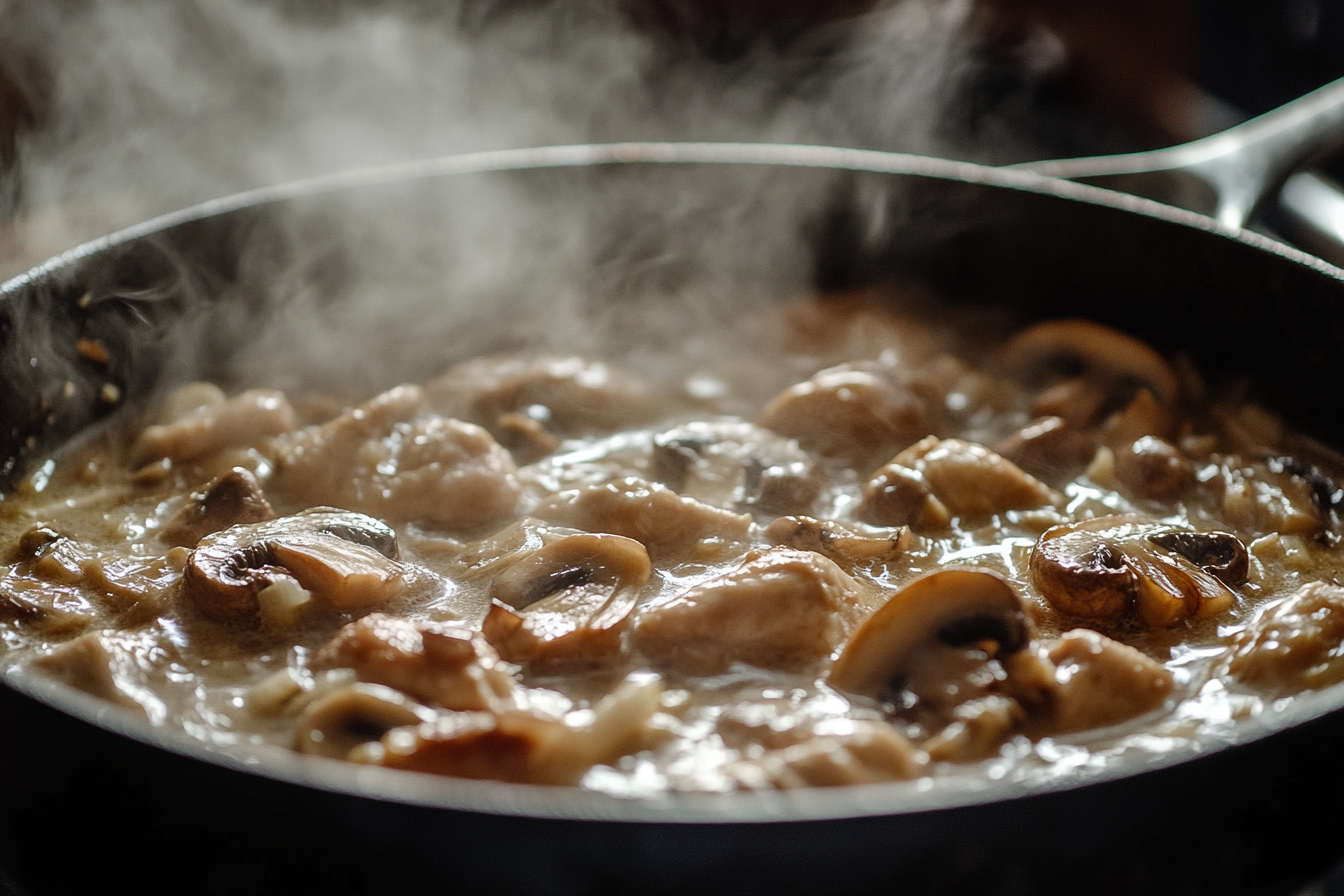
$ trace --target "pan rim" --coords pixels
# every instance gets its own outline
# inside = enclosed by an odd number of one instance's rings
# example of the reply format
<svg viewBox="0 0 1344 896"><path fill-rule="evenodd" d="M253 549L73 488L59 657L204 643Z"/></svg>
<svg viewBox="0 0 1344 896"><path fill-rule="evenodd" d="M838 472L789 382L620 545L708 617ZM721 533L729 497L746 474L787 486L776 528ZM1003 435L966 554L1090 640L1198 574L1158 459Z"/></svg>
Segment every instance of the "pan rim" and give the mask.
<svg viewBox="0 0 1344 896"><path fill-rule="evenodd" d="M251 753L211 745L178 731L158 728L122 709L51 679L13 667L0 670L0 683L18 693L103 730L179 756L235 771L338 794L451 811L569 821L695 824L790 823L918 814L1023 799L1109 783L1255 743L1344 708L1344 684L1297 696L1291 706L1239 724L1235 737L1155 755L1131 755L1098 768L1023 782L1004 780L953 788L931 785L930 779L777 793L683 794L631 798L578 789L467 780L367 767L296 754L278 747ZM1344 270L1263 234L1227 226L1210 217L1135 196L1030 172L926 156L818 145L741 143L633 143L544 146L457 154L344 171L240 192L161 215L77 246L1 284L0 300L94 255L189 222L272 203L418 179L512 171L638 164L726 164L814 168L915 176L1003 188L1133 212L1145 217L1187 226L1268 252L1344 283Z"/></svg>
<svg viewBox="0 0 1344 896"><path fill-rule="evenodd" d="M827 145L713 142L624 142L620 143L552 145L446 155L346 170L247 190L172 211L82 243L0 284L0 298L88 257L183 224L247 208L318 195L429 178L545 169L647 164L728 164L827 169L882 174L924 176L934 179L997 187L1113 208L1146 217L1182 225L1249 245L1305 266L1344 282L1344 269L1257 231L1227 226L1214 218L1142 197L1010 167L996 167L938 157Z"/></svg>

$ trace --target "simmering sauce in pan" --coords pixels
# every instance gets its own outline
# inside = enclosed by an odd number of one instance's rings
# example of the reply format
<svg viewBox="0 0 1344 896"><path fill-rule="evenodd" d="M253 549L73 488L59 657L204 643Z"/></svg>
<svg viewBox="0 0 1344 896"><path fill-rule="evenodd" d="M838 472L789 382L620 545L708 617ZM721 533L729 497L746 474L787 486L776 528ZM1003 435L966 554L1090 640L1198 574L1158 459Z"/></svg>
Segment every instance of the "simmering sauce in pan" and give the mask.
<svg viewBox="0 0 1344 896"><path fill-rule="evenodd" d="M685 351L684 368L561 356L492 356L461 363L428 382L356 398L189 385L168 396L150 416L44 465L0 505L0 663L39 670L188 735L248 752L281 746L320 756L454 776L572 785L624 795L1051 774L1220 736L1296 695L1344 679L1344 596L1335 457L1255 405L1213 395L1195 370L1121 334L1084 321L1043 322L995 343L982 331L915 319L862 296L799 302L747 321L714 351Z"/></svg>

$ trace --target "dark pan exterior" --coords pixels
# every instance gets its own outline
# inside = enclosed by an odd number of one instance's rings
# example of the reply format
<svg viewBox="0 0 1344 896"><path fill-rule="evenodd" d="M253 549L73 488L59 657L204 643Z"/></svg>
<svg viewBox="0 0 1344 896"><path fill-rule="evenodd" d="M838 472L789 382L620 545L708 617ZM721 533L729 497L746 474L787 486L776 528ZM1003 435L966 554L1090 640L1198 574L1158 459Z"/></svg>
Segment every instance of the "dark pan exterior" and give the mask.
<svg viewBox="0 0 1344 896"><path fill-rule="evenodd" d="M639 802L569 791L400 776L286 755L254 766L128 719L60 686L14 673L0 688L0 864L21 892L82 893L131 886L142 892L514 892L1283 893L1326 871L1344 852L1338 825L1317 823L1344 805L1344 693L1325 692L1237 745L1023 790L987 784L983 792L918 795L908 786ZM1246 376L1257 393L1322 440L1344 445L1336 394L1344 345L1344 282L1339 271L1261 237L1219 231L1208 219L1072 184L934 160L802 148L668 149L653 147L506 154L281 189L181 214L74 252L0 288L0 417L11 480L24 465L114 411L97 391L112 381L132 406L175 376L233 376L234 348L273 313L273 303L238 247L265 246L283 268L322 220L366 207L384 213L409 197L428 206L453 202L454 185L477 169L522 168L506 176L525 195L550 194L554 182L601 191L669 170L754 171L805 182L817 285L843 288L895 278L925 282L949 302L993 303L1020 319L1079 314L1121 326L1169 350L1185 350L1210 369ZM73 354L73 339L91 333L103 340L115 359L111 369L95 369ZM326 257L310 270L337 287L350 270ZM33 368L29 348L39 331L58 358ZM59 402L66 380L75 383L75 397Z"/></svg>

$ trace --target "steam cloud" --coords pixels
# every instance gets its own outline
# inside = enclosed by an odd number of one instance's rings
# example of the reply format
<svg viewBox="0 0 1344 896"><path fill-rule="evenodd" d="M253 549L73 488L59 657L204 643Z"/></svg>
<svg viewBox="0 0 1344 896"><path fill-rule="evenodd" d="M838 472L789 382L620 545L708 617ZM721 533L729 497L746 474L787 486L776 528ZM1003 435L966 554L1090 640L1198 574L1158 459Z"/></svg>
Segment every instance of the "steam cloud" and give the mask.
<svg viewBox="0 0 1344 896"><path fill-rule="evenodd" d="M236 191L354 167L488 148L629 140L715 140L823 143L973 158L986 152L948 134L972 63L964 32L970 0L882 2L865 15L824 25L782 46L763 39L727 60L689 53L612 2L481 2L320 6L275 0L122 0L97 4L0 0L5 45L42 64L43 124L19 138L10 191L30 244L52 250L175 208ZM692 326L722 318L727 297L736 305L806 287L811 253L799 225L824 202L829 187L824 177L737 172L722 183L673 175L633 184L616 177L556 190L513 181L454 186L453 215L427 199L348 223L293 221L289 236L306 250L278 267L251 266L253 281L285 297L284 326L269 326L246 356L251 379L278 375L278 357L322 375L364 384L424 372L350 363L358 355L445 358L510 340L580 349L605 342L609 329L580 314L594 294L695 293L702 300L632 327L645 335L666 325ZM359 300L334 303L313 273L333 258L345 259L339 293ZM392 307L415 325L388 328L385 318ZM684 259L694 258L700 272L687 275ZM449 295L457 316L440 313Z"/></svg>

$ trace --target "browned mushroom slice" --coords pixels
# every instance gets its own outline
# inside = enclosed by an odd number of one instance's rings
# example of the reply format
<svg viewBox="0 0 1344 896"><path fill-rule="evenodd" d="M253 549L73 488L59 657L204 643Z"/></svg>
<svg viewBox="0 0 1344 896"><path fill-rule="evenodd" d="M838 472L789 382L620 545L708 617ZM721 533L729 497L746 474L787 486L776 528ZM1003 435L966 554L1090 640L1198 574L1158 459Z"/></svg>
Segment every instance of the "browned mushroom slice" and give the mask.
<svg viewBox="0 0 1344 896"><path fill-rule="evenodd" d="M844 565L893 562L905 555L919 539L907 529L871 529L863 526L845 527L831 520L820 521L807 517L780 517L765 528L762 534L769 542L783 547L813 551Z"/></svg>
<svg viewBox="0 0 1344 896"><path fill-rule="evenodd" d="M1057 372L1102 384L1106 390L1117 393L1127 402L1141 389L1147 388L1162 405L1174 406L1179 394L1179 379L1163 358L1147 344L1112 328L1088 320L1068 319L1043 322L1024 329L1011 339L1004 350L1005 365L1010 372L1029 378Z"/></svg>
<svg viewBox="0 0 1344 896"><path fill-rule="evenodd" d="M232 398L193 408L177 419L145 428L132 451L141 463L166 457L177 463L195 460L228 446L247 445L260 438L288 432L295 426L295 415L283 393L272 390L248 390Z"/></svg>
<svg viewBox="0 0 1344 896"><path fill-rule="evenodd" d="M1058 483L1071 478L1084 468L1097 450L1097 440L1078 427L1067 422L1059 416L1047 416L1036 420L1009 436L997 446L998 453L1031 475L1048 482Z"/></svg>
<svg viewBox="0 0 1344 896"><path fill-rule="evenodd" d="M1019 596L999 574L979 569L947 569L922 576L896 593L856 630L826 677L829 684L844 691L880 699L889 699L905 686L921 666L939 666L939 654L973 647L992 659L1020 651L1031 639L1031 625Z"/></svg>
<svg viewBox="0 0 1344 896"><path fill-rule="evenodd" d="M389 730L433 720L433 714L394 689L376 684L356 683L320 696L305 707L297 722L295 736L295 748L298 752L344 760L350 758L352 751L364 744L377 741Z"/></svg>
<svg viewBox="0 0 1344 896"><path fill-rule="evenodd" d="M586 770L599 762L610 762L640 747L646 722L659 705L662 682L655 677L634 674L595 707L589 725L578 727L518 710L489 713L479 712L442 714L432 722L389 730L379 743L356 751L351 759L389 767L457 777L553 785L575 785Z"/></svg>
<svg viewBox="0 0 1344 896"><path fill-rule="evenodd" d="M565 491L546 500L534 512L538 518L587 531L621 535L642 542L655 559L673 556L691 559L718 556L727 546L746 542L752 521L751 516L719 509L689 498L683 498L664 486L635 478L627 478L617 482Z"/></svg>
<svg viewBox="0 0 1344 896"><path fill-rule="evenodd" d="M535 668L553 669L581 665L602 665L620 654L622 633L640 592L652 575L652 566L643 544L632 539L608 534L584 534L565 537L544 547L505 570L491 583L492 604L481 627L485 637L505 660Z"/></svg>
<svg viewBox="0 0 1344 896"><path fill-rule="evenodd" d="M749 423L736 419L693 422L656 434L650 461L651 475L682 495L722 508L738 507L770 513L794 513L806 511L819 496L822 478L814 460L796 442Z"/></svg>
<svg viewBox="0 0 1344 896"><path fill-rule="evenodd" d="M374 613L344 627L313 659L313 669L351 668L360 680L392 687L422 701L453 710L487 710L512 705L514 681L499 665L497 655L481 635L460 624L421 622Z"/></svg>
<svg viewBox="0 0 1344 896"><path fill-rule="evenodd" d="M1055 527L1042 534L1031 554L1030 568L1033 585L1053 608L1072 616L1099 621L1120 619L1134 610L1149 628L1164 628L1186 619L1205 619L1230 609L1236 596L1211 570L1232 577L1237 565L1235 557L1246 553L1239 540L1227 533L1186 533L1130 516L1105 517Z"/></svg>
<svg viewBox="0 0 1344 896"><path fill-rule="evenodd" d="M857 615L858 583L831 561L815 553L778 548L749 554L738 568L701 583L672 598L652 604L642 611L631 634L631 644L656 664L692 674L715 674L736 661L764 668L794 670L807 668L827 656L849 631Z"/></svg>
<svg viewBox="0 0 1344 896"><path fill-rule="evenodd" d="M1151 436L1144 436L1126 446L1115 448L1115 473L1120 482L1141 498L1172 502L1195 485L1195 474L1193 466L1177 447L1161 439Z"/></svg>
<svg viewBox="0 0 1344 896"><path fill-rule="evenodd" d="M1243 683L1273 694L1289 694L1326 687L1344 679L1344 588L1324 582L1314 582L1302 586L1288 597L1269 604L1262 608L1250 626L1239 636L1229 667L1230 674Z"/></svg>
<svg viewBox="0 0 1344 896"><path fill-rule="evenodd" d="M895 381L886 369L861 367L845 364L819 372L809 380L786 389L763 409L760 422L764 427L797 440L803 447L826 456L842 458L853 465L862 467L891 454L930 432L932 426L924 401L909 388Z"/></svg>
<svg viewBox="0 0 1344 896"><path fill-rule="evenodd" d="M957 439L941 439L931 436L900 452L878 475L901 468L919 472L933 494L954 516L981 517L1016 509L1030 509L1048 506L1060 500L1057 493L1001 456L978 444Z"/></svg>
<svg viewBox="0 0 1344 896"><path fill-rule="evenodd" d="M322 507L269 522L236 526L207 537L189 554L182 580L182 595L206 615L221 622L248 622L264 609L258 598L269 588L282 582L296 582L303 591L317 594L343 613L362 610L394 598L406 587L407 567L397 562L395 534L383 523L359 514Z"/></svg>
<svg viewBox="0 0 1344 896"><path fill-rule="evenodd" d="M193 493L188 502L165 526L159 533L159 539L168 544L189 547L194 546L204 536L237 524L260 522L274 518L274 511L265 497L260 483L252 472L241 467L235 467L210 482L201 492Z"/></svg>

